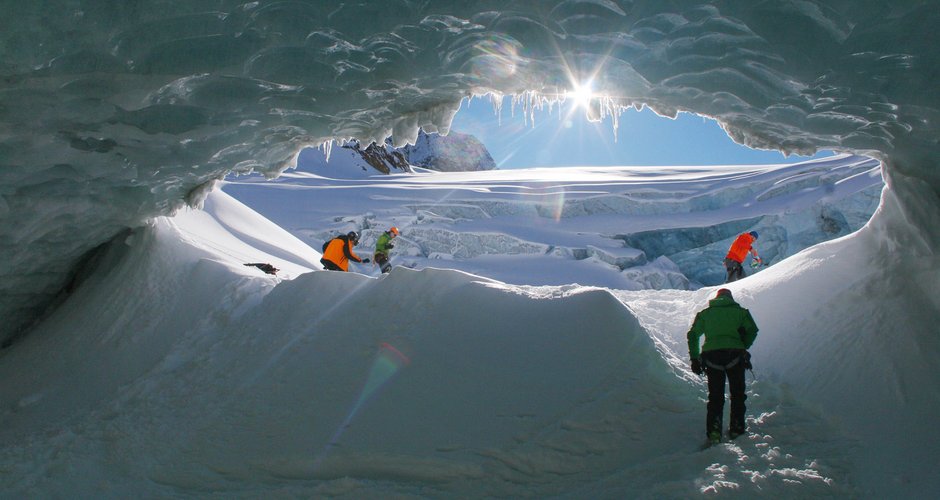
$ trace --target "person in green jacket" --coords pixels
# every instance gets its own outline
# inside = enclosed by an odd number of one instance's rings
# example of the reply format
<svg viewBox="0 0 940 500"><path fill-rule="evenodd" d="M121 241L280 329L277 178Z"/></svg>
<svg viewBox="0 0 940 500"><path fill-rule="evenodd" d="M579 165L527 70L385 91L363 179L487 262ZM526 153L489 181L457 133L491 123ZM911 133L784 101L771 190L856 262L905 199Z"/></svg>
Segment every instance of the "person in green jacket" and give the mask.
<svg viewBox="0 0 940 500"><path fill-rule="evenodd" d="M733 439L746 432L745 411L745 370L751 368L749 349L757 336L758 328L750 312L734 301L730 290L722 288L710 302L707 308L697 313L687 336L692 371L698 375L706 374L708 391L706 431L709 441L715 443L720 442L723 416L725 379L728 378L731 406L728 438ZM703 334L706 338L700 352L699 340Z"/></svg>
<svg viewBox="0 0 940 500"><path fill-rule="evenodd" d="M383 273L388 273L392 267L389 261L389 252L394 246L391 241L399 235L399 230L394 226L380 235L376 242L375 250L373 258L374 262L380 265L381 271Z"/></svg>

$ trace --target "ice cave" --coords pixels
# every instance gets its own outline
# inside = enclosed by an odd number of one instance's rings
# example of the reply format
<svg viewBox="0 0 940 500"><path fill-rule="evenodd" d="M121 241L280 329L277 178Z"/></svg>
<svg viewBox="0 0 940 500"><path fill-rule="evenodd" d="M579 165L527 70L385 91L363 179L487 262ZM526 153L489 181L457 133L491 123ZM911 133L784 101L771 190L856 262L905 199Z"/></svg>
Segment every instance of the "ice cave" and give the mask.
<svg viewBox="0 0 940 500"><path fill-rule="evenodd" d="M39 0L3 3L0 26L0 245L5 256L0 270L0 380L2 496L285 496L364 498L525 496L581 498L672 497L721 492L783 496L928 497L939 489L940 437L935 421L940 405L940 256L940 86L940 2L933 0L766 0L758 1L632 0L380 0L342 1L306 0ZM244 341L126 337L79 338L67 316L82 310L120 322L137 313L167 331L186 331L186 314L149 305L168 278L153 270L174 260L155 250L136 262L112 258L115 245L175 246L158 239L167 218L208 204L225 176L255 172L274 178L291 168L303 147L331 148L344 142L414 144L420 130L446 134L462 99L472 96L508 96L521 113L565 98L589 83L590 115L614 119L626 108L648 108L668 118L685 111L716 119L732 139L749 147L807 154L823 149L880 160L885 184L878 209L864 229L842 243L822 245L793 272L831 295L776 306L767 324L798 322L831 340L819 344L769 341L778 356L766 366L788 383L773 387L783 404L807 391L815 412L829 415L859 441L828 470L840 480L813 483L804 463L729 480L738 464L700 456L686 460L671 483L663 467L679 452L658 449L656 439L637 436L635 452L606 455L605 447L583 445L605 420L567 413L553 423L581 437L566 442L537 416L515 409L512 427L473 431L475 405L454 398L452 407L429 412L452 418L470 434L456 438L428 424L426 440L394 434L366 460L350 430L347 455L315 459L269 453L261 434L285 450L299 437L267 428L262 415L296 431L306 428L302 415L267 406L295 398L273 366L308 344L289 338L278 349ZM554 308L537 299L520 318L544 317L564 326L605 331L605 320L593 317L568 325L579 308L606 310L624 328L652 328L608 296L585 291ZM394 286L422 289L440 306L457 310L440 325L466 321L460 307L493 307L493 315L526 332L521 320L486 297L501 285L463 295L404 274ZM147 271L149 278L123 293L137 305L117 312L76 294L99 276ZM618 337L604 334L590 350L561 358L534 353L555 368L583 369L583 386L607 380L592 361L624 346ZM183 386L201 381L187 367L222 362L216 376L239 373L227 388L265 387L236 402L224 398L222 383L205 394L187 395ZM241 285L213 281L217 271L198 265L188 279L199 280L200 297L225 295L226 311L242 310ZM658 385L682 362L658 357L670 346L643 336L629 350L659 358L657 363L631 358ZM211 392L219 397L213 419L178 418ZM302 286L299 280L263 286L266 304ZM407 357L381 343L381 365L399 370ZM247 372L232 371L238 356L269 355ZM409 321L423 306L409 312L373 306L373 313ZM537 340L491 339L509 353ZM458 290L462 278L437 273L427 279ZM338 288L368 295L368 280L337 283ZM177 379L136 368L142 359L177 375ZM277 303L280 311L311 306L298 297ZM572 450L578 466L545 451ZM481 444L459 460L435 456L470 448ZM244 321L275 339L261 318ZM453 384L471 400L481 387ZM647 402L671 397L673 388L661 395L633 395ZM318 373L329 383L350 367ZM849 283L838 280L853 266L860 278ZM585 343L560 336L572 354ZM806 444L782 430L776 441ZM663 422L682 414L665 403ZM512 442L528 444L542 436L540 453ZM766 460L784 460L764 441ZM481 394L478 405L506 403ZM508 293L507 304L525 301L519 293ZM807 454L826 462L827 448ZM481 373L480 385L500 385ZM383 409L393 419L401 407ZM473 354L476 343L458 344Z"/></svg>

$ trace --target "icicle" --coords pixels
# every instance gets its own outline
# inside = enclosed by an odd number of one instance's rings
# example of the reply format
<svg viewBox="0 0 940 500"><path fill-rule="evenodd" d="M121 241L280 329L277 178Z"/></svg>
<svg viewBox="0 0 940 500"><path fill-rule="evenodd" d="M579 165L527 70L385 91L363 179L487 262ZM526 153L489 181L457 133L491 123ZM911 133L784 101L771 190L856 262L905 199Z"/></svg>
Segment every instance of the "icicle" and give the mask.
<svg viewBox="0 0 940 500"><path fill-rule="evenodd" d="M498 126L501 126L502 104L503 104L504 96L500 94L489 93L491 102L492 106L493 104L494 111L497 115Z"/></svg>
<svg viewBox="0 0 940 500"><path fill-rule="evenodd" d="M564 106L569 96L565 93L544 94L531 90L509 95L510 112L512 117L516 116L517 107L522 114L525 126L536 126L536 111L545 111L550 115L554 113L557 107L558 119L563 121L565 113ZM591 121L603 121L609 117L615 142L619 141L619 117L628 107L638 107L632 103L626 106L620 104L618 100L607 96L592 96L588 102L588 113ZM498 126L502 126L502 114L506 96L493 92L489 92L480 96L472 96L468 98L467 108L473 98L487 96L496 115ZM639 110L643 105L639 105Z"/></svg>
<svg viewBox="0 0 940 500"><path fill-rule="evenodd" d="M606 118L610 116L615 143L618 142L619 117L624 110L624 107L619 105L611 97L597 97L600 118L602 121Z"/></svg>

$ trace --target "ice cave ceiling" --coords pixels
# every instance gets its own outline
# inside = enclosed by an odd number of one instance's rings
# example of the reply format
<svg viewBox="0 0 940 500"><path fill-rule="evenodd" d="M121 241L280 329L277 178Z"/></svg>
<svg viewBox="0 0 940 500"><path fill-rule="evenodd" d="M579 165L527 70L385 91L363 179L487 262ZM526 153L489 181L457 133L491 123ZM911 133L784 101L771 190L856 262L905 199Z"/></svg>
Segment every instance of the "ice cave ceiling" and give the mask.
<svg viewBox="0 0 940 500"><path fill-rule="evenodd" d="M0 248L5 256L0 267L0 340L18 336L54 301L95 248L129 228L193 202L227 172L255 170L274 174L289 166L300 147L340 139L411 141L419 128L445 132L462 97L489 92L521 96L522 106L562 94L574 84L589 80L605 106L647 105L665 116L686 110L717 118L735 140L757 147L806 152L821 148L867 153L885 161L888 183L906 208L938 205L938 90L940 1L796 0L698 2L679 0L452 1L434 0L319 1L149 0L1 0L0 33ZM927 239L936 249L937 235Z"/></svg>

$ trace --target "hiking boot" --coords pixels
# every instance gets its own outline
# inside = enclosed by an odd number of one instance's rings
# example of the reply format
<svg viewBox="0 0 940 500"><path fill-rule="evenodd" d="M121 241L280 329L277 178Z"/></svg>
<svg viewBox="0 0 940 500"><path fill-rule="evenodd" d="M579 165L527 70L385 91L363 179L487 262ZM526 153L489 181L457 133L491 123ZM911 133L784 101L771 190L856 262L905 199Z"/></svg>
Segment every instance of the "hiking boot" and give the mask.
<svg viewBox="0 0 940 500"><path fill-rule="evenodd" d="M712 444L717 444L720 442L721 438L721 433L718 431L712 431L708 433L707 438L708 436L708 441Z"/></svg>

